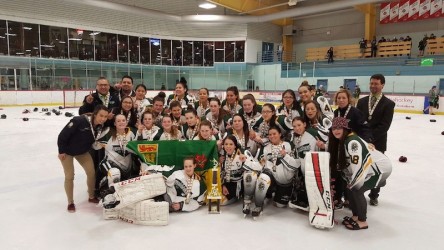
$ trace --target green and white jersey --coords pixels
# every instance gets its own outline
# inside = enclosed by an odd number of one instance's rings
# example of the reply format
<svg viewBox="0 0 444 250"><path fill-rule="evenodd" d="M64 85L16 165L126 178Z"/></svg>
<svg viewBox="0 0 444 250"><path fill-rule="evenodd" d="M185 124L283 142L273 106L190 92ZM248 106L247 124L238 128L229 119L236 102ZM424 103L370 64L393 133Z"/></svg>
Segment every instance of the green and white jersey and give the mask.
<svg viewBox="0 0 444 250"><path fill-rule="evenodd" d="M205 117L210 111L209 107L209 103L207 101L207 105L206 103L205 107L202 105L201 105L199 101L197 101L194 103L194 107L196 111L199 118L205 118Z"/></svg>
<svg viewBox="0 0 444 250"><path fill-rule="evenodd" d="M239 111L239 114L243 116L245 120L246 120L250 130L253 126L261 117L261 113L262 107L258 105L257 110L253 110L250 114L245 113L242 107Z"/></svg>
<svg viewBox="0 0 444 250"><path fill-rule="evenodd" d="M128 129L125 135L125 137L121 138L117 136L113 138L110 130L106 134L102 136L99 140L101 144L105 144L104 151L105 149L105 160L109 162L111 166L115 166L126 172L130 170L132 166L132 155L130 154L134 152L126 147L128 142L135 140L136 137L132 131ZM96 149L100 149L96 145L92 146Z"/></svg>
<svg viewBox="0 0 444 250"><path fill-rule="evenodd" d="M295 159L292 155L293 150L289 142L283 142L279 145L274 145L270 143L262 148L261 149L256 157L264 166L264 170L272 174L276 181L280 184L289 184L292 180L299 165ZM286 154L284 157L281 156L280 151L285 148Z"/></svg>
<svg viewBox="0 0 444 250"><path fill-rule="evenodd" d="M242 181L244 169L243 168L243 162L239 159L240 152L237 153L236 152L233 159L232 155L225 155L225 157L221 167L221 175L222 183L231 182L238 182Z"/></svg>
<svg viewBox="0 0 444 250"><path fill-rule="evenodd" d="M182 211L193 211L199 208L199 207L203 202L205 197L206 191L206 187L204 181L195 174L192 178L188 177L183 170L177 170L170 175L166 180L167 192L173 203L178 203L183 202ZM188 193L190 198L188 203L186 202Z"/></svg>
<svg viewBox="0 0 444 250"><path fill-rule="evenodd" d="M301 167L302 168L302 172L305 173L305 157L306 153L313 151L319 151L319 149L316 145L318 134L316 130L312 128L308 128L302 135L303 136L296 136L293 134L292 142L294 149L293 154L296 160Z"/></svg>
<svg viewBox="0 0 444 250"><path fill-rule="evenodd" d="M181 127L181 134L182 134L184 139L187 140L194 140L192 139L198 135L198 133L199 126L197 123L195 126L191 127L186 123L182 126Z"/></svg>
<svg viewBox="0 0 444 250"><path fill-rule="evenodd" d="M155 125L150 128L152 129L144 129L140 134L139 130L137 131L136 136L137 140L142 140L151 141L158 140L160 136L161 135L158 135L161 129Z"/></svg>
<svg viewBox="0 0 444 250"><path fill-rule="evenodd" d="M390 160L382 153L374 149L369 149L368 144L356 134L352 133L346 138L344 145L348 167L342 171L349 187L357 190L364 186L370 189L376 187L381 180L382 173L391 173L392 167Z"/></svg>

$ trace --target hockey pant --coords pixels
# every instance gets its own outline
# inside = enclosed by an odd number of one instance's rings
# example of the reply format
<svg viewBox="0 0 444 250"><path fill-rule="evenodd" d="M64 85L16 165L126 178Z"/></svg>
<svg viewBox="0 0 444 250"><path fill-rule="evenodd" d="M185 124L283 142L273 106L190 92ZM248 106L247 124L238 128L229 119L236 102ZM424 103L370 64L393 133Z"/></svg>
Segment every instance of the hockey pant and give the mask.
<svg viewBox="0 0 444 250"><path fill-rule="evenodd" d="M292 189L292 183L285 184L277 183L270 170L266 169L263 173L260 174L257 180L255 192L255 203L256 207L262 207L264 203L265 198L269 189L275 189L274 202L281 206L286 206L288 203L291 195Z"/></svg>
<svg viewBox="0 0 444 250"><path fill-rule="evenodd" d="M300 167L296 172L295 176L293 180L293 188L291 196L291 200L294 201L304 202L308 205L308 200L305 182L304 176Z"/></svg>

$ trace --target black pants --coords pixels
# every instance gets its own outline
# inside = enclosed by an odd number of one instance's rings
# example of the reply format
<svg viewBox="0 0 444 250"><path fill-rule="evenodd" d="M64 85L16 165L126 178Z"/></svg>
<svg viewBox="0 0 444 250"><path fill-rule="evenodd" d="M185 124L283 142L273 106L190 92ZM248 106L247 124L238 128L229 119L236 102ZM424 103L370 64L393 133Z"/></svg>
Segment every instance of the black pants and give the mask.
<svg viewBox="0 0 444 250"><path fill-rule="evenodd" d="M370 188L365 186L362 187L358 190L352 189L354 190L347 189L350 205L351 211L352 209L353 216L357 216L359 221L366 221L367 207L367 203L364 194L366 191L370 190ZM377 187L372 189L378 189L379 191L380 187L382 187L386 185L386 180L388 176L390 173L386 174L382 174L384 175L381 177L381 182L379 183Z"/></svg>
<svg viewBox="0 0 444 250"><path fill-rule="evenodd" d="M342 171L338 170L332 170L331 173L331 177L334 178L334 183L333 181L334 187L334 200L337 201L341 200L342 197L344 197L346 201L349 193L345 192L346 187L346 183L344 179L342 177Z"/></svg>
<svg viewBox="0 0 444 250"><path fill-rule="evenodd" d="M100 186L100 182L103 178L105 176L100 169L100 162L103 160L105 153L104 149L97 150L91 149L89 152L93 160L94 164L96 177L95 188L96 197L100 197L99 190Z"/></svg>
<svg viewBox="0 0 444 250"><path fill-rule="evenodd" d="M239 191L239 194L243 194L243 185L241 180L241 188L242 189L238 190L238 182L234 182L234 181L232 182L226 182L222 184L222 185L226 187L229 193L226 196L227 199L230 200L234 198L239 198L237 195L237 191Z"/></svg>

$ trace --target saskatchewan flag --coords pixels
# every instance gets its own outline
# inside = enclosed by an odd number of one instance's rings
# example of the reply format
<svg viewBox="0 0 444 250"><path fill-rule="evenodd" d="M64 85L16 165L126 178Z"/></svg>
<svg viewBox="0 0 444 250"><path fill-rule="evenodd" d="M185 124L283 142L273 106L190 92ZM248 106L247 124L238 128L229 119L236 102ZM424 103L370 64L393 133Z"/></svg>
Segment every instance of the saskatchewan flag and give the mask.
<svg viewBox="0 0 444 250"><path fill-rule="evenodd" d="M137 154L141 160L150 165L165 165L163 166L156 166L158 171L167 177L177 170L183 169L183 160L185 157L192 156L195 158L196 165L195 172L200 175L207 188L212 187L212 171L207 171L213 168L217 168L217 187L219 194L221 191L220 167L218 161L218 153L216 141L209 141L191 140L189 141L134 141L128 142L127 147ZM208 189L207 193L211 191Z"/></svg>
<svg viewBox="0 0 444 250"><path fill-rule="evenodd" d="M127 147L137 154L140 159L149 165L166 165L174 168L173 171L183 169L183 158L191 156L195 158L196 166L195 172L202 172L218 166L218 154L216 141L209 141L192 140L188 141L132 141L127 144ZM172 172L168 174L164 173L164 175L169 176Z"/></svg>

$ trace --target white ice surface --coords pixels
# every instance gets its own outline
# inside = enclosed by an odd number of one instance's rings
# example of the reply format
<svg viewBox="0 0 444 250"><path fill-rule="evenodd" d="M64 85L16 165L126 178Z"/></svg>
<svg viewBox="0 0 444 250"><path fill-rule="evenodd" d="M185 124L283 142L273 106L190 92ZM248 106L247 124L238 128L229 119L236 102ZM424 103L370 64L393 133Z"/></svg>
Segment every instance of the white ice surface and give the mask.
<svg viewBox="0 0 444 250"><path fill-rule="evenodd" d="M87 202L86 179L82 168L76 162L76 174L74 196L77 208L76 214L66 212L67 202L63 186L64 178L62 167L57 157L57 135L70 119L64 116L46 116L41 113L20 114L25 107L0 109L0 114L7 114L7 119L0 121L0 249L144 249L332 249L444 249L442 241L444 220L443 210L444 186L443 182L444 162L444 136L440 134L444 129L444 116L396 114L389 133L387 154L393 162L393 173L389 178L386 187L382 189L378 207L368 206L368 219L369 229L357 231L346 230L340 223L330 230L320 230L309 226L307 214L287 208L276 208L270 204L266 205L262 217L254 222L251 217L243 218L240 202L223 208L221 215L207 214L207 206L191 213L171 213L169 226L158 227L138 226L119 221L106 221L101 218L101 208ZM343 216L350 215L349 209L336 212L336 219L340 222ZM407 163L397 162L400 155L408 157ZM29 121L22 121L21 117L30 117ZM434 124L428 119L437 119ZM412 120L406 120L405 116L410 116Z"/></svg>

